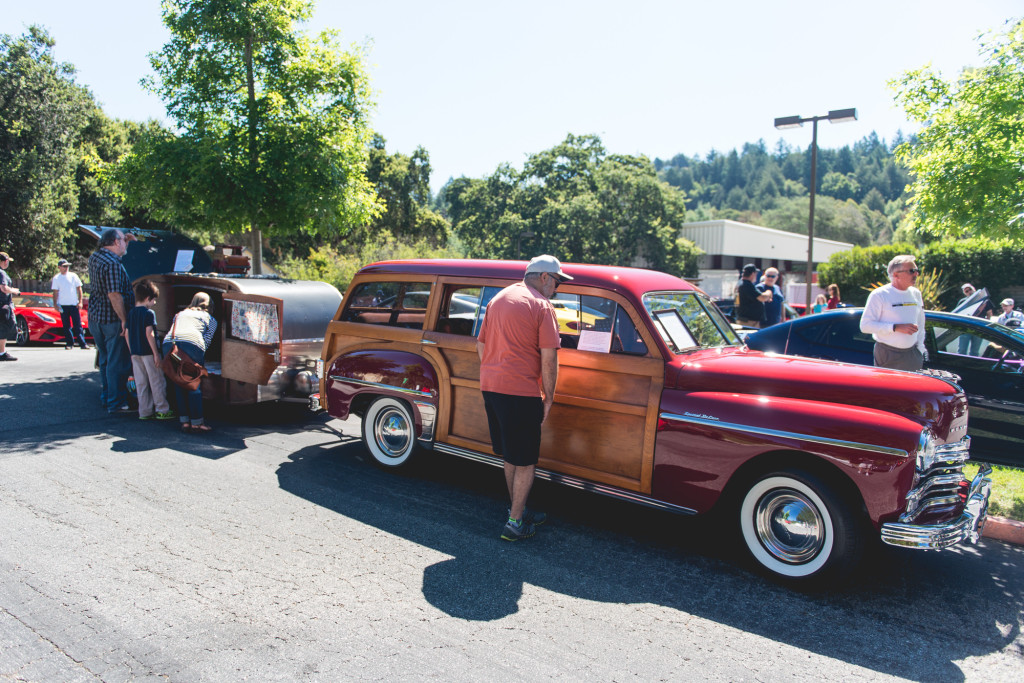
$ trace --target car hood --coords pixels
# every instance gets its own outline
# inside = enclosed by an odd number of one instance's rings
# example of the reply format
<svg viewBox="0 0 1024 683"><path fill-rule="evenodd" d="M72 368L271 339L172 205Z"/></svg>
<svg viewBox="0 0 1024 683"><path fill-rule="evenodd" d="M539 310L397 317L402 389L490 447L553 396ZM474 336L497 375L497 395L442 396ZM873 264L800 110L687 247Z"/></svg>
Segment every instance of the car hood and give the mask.
<svg viewBox="0 0 1024 683"><path fill-rule="evenodd" d="M934 422L940 439L966 417L967 402L961 389L951 382L926 375L815 359L786 356L745 349L733 348L700 351L676 357L670 365L676 370L674 381L668 382L677 389L686 391L728 393L798 399L871 408L902 415L919 423Z"/></svg>

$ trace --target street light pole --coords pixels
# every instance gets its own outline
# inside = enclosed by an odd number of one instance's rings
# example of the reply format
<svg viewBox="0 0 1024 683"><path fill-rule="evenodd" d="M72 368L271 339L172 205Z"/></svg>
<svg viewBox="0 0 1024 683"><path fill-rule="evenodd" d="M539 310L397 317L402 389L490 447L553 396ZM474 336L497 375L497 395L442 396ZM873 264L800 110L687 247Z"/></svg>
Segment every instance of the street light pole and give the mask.
<svg viewBox="0 0 1024 683"><path fill-rule="evenodd" d="M793 116L776 118L774 124L777 129L784 129L800 127L806 122L812 122L811 166L810 175L810 198L809 205L807 261L806 272L806 309L808 313L812 310L811 297L811 288L813 276L813 256L814 218L816 187L817 127L818 121L826 119L833 123L857 120L856 108L838 110L832 110L827 115L807 117Z"/></svg>

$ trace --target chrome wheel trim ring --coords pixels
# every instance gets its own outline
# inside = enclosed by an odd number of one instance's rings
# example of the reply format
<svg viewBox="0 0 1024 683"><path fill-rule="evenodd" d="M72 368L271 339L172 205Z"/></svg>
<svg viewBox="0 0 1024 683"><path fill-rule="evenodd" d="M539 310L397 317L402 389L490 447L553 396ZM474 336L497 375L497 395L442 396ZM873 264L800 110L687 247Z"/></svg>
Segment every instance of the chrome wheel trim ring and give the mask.
<svg viewBox="0 0 1024 683"><path fill-rule="evenodd" d="M813 559L822 549L825 543L825 523L816 505L800 492L792 489L776 489L769 492L759 500L755 512L755 527L758 539L767 552L780 561L790 564L803 564Z"/></svg>
<svg viewBox="0 0 1024 683"><path fill-rule="evenodd" d="M374 421L373 432L374 441L384 456L392 458L399 458L404 456L412 444L412 428L405 413L401 410L392 406L388 406L377 415Z"/></svg>

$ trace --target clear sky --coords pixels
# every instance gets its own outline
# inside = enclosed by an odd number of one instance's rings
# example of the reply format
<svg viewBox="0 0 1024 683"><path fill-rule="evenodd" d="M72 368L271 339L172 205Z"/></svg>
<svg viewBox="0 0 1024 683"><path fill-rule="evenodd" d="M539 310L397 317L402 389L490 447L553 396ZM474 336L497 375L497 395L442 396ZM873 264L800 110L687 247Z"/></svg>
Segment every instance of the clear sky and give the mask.
<svg viewBox="0 0 1024 683"><path fill-rule="evenodd" d="M762 138L771 147L780 139L800 148L810 143L811 129L774 130L773 118L787 115L818 116L834 109L857 107L859 122L819 125L819 146L842 147L874 131L887 141L914 128L894 105L886 81L929 62L948 77L979 61L977 36L981 31L1002 31L1005 20L1024 15L1021 0L863 0L857 3L678 0L524 0L514 3L460 0L374 0L359 2L320 0L309 30L337 29L343 44L366 45L377 105L372 125L388 140L388 151L410 153L422 145L430 154L435 192L449 177L490 175L501 162L520 167L528 156L561 142L567 134L599 134L608 152L666 158L730 150ZM21 34L30 23L43 24L56 40L56 58L76 65L79 82L89 87L110 116L137 120L165 117L161 100L143 90L138 81L149 72L147 53L160 49L168 35L161 22L159 0L1 0L0 33Z"/></svg>

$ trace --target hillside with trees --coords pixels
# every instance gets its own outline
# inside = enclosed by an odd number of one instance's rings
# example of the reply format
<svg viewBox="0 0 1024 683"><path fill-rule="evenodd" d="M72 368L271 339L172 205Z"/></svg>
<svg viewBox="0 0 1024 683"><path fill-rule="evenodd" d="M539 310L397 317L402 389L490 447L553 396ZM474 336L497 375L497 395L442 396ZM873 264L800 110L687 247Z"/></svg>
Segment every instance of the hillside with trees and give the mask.
<svg viewBox="0 0 1024 683"><path fill-rule="evenodd" d="M660 178L683 192L687 201L687 221L729 219L806 234L809 206L810 148L795 148L781 141L769 152L763 140L726 153L712 151L703 158L677 155L668 160L654 159L654 166ZM905 216L907 203L906 190L910 180L907 170L896 160L893 150L905 141L900 135L889 145L873 133L851 146L834 149L818 148L815 231L818 236L866 246L891 243Z"/></svg>

